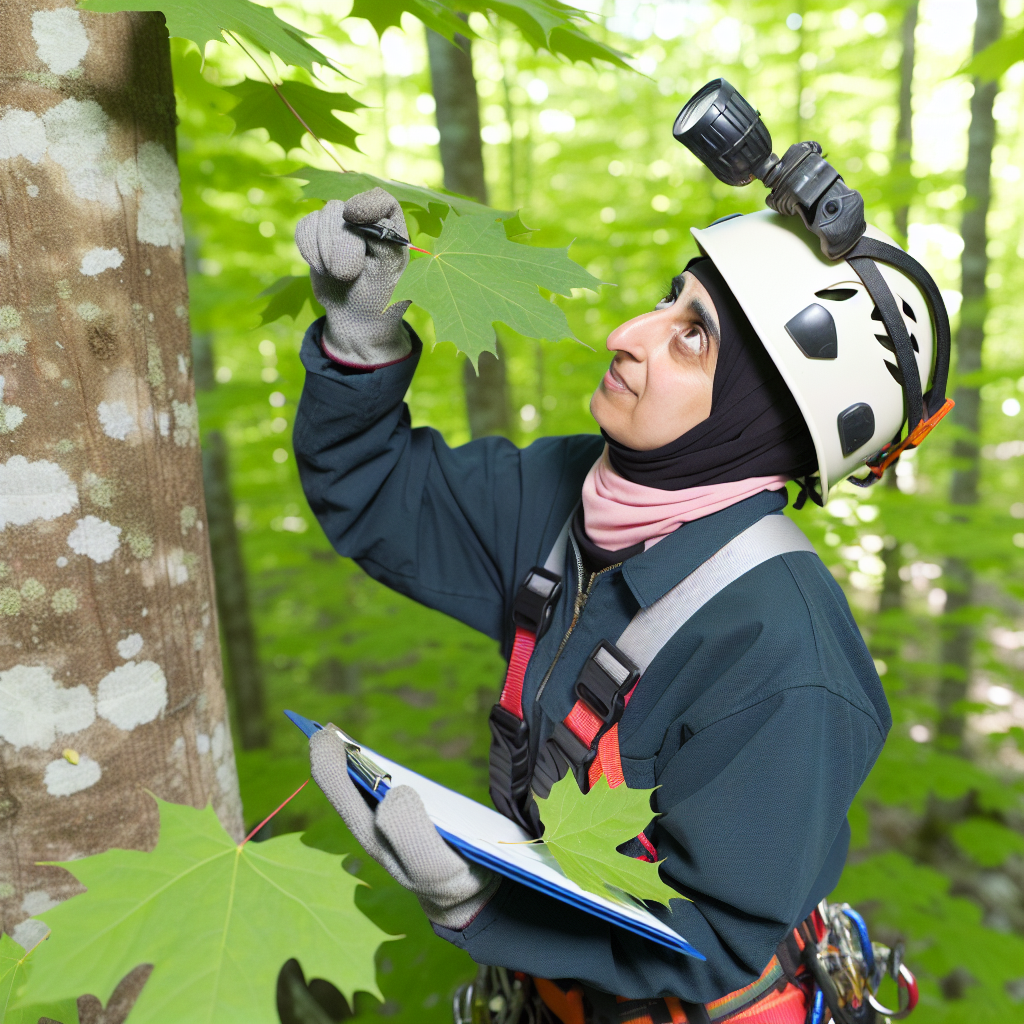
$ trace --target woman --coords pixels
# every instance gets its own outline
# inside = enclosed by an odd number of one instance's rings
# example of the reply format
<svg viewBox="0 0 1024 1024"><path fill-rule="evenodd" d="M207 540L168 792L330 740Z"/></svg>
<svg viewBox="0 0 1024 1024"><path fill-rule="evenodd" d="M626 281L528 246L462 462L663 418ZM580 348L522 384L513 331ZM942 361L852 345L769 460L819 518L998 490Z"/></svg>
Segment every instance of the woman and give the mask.
<svg viewBox="0 0 1024 1024"><path fill-rule="evenodd" d="M887 441L902 418L902 393L887 373L871 401L876 428L854 438L842 420L850 409L841 370L828 409L834 439L812 434L776 363L797 381L816 305L839 331L839 351L876 342L849 341L847 301L862 305L860 330L871 329L867 294L819 299L815 240L798 237L774 213L755 214L696 233L704 251L723 255L693 260L651 311L618 327L607 339L613 358L590 403L602 435L546 437L521 450L503 438L487 437L453 450L431 428L412 429L403 399L415 371L422 344L402 319L408 302L385 308L408 255L399 247L367 240L348 225L381 222L405 235L401 208L387 193L378 188L310 215L299 224L297 242L327 315L308 330L301 353L308 374L293 433L299 470L311 506L335 549L392 588L483 631L513 653L515 598L532 567L543 564L567 521L571 522L557 599L545 611L521 684L521 723L512 715L525 752L519 787L491 771L496 805L528 825L537 821L531 790L571 768L586 785L604 770L597 737L577 763L552 764L553 738L578 699L573 686L597 643L617 639L639 609L652 604L741 532L786 507L785 482L819 473L823 486ZM399 787L372 813L355 792L330 729L310 743L314 777L367 850L418 896L437 933L485 963L560 982L540 989L564 1021L716 1019L748 1008L733 1020L803 1021L805 992L791 981L794 964L776 949L837 884L849 844L848 808L884 743L892 721L878 677L841 591L815 554L800 551L771 558L721 591L665 642L616 722L619 767L629 787L652 788L658 818L622 852L661 861L661 877L685 896L661 916L705 955L705 962L674 953L466 863L437 837L413 791ZM766 305L779 302L771 274L800 277L802 313L755 330L734 294L747 248L761 260ZM502 755L501 712L495 709L493 758ZM923 374L928 374L932 343L920 327ZM927 308L909 283L906 296L926 324ZM763 243L776 247L765 267Z"/></svg>

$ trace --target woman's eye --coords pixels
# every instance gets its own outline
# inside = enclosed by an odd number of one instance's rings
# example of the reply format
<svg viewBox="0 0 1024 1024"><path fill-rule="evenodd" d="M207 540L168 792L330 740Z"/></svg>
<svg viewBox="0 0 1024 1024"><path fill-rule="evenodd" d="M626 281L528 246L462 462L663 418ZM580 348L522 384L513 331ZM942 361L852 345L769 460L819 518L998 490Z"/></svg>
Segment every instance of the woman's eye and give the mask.
<svg viewBox="0 0 1024 1024"><path fill-rule="evenodd" d="M685 349L693 354L698 355L702 352L704 343L704 335L699 329L693 328L689 328L688 330L682 331L678 334L679 341Z"/></svg>
<svg viewBox="0 0 1024 1024"><path fill-rule="evenodd" d="M674 304L676 298L671 295L668 295L658 301L655 307L655 311L663 310Z"/></svg>

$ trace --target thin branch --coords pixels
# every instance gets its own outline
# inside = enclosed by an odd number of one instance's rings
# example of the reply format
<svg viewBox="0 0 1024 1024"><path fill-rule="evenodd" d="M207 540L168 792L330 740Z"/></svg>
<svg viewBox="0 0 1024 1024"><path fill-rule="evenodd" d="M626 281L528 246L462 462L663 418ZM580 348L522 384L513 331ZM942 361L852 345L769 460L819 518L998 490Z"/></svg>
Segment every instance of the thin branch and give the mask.
<svg viewBox="0 0 1024 1024"><path fill-rule="evenodd" d="M235 33L225 28L224 32L237 44L256 66L267 82L274 90L278 96L292 114L309 134L313 137L323 150L335 163L343 173L348 173L346 168L342 165L335 155L305 121L288 100L278 86L244 45Z"/></svg>

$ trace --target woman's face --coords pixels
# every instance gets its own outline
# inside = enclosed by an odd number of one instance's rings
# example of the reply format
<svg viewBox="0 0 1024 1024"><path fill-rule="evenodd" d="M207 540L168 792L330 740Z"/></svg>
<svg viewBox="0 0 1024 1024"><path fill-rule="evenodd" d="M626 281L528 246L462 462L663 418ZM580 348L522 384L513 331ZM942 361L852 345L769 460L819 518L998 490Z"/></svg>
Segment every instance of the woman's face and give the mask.
<svg viewBox="0 0 1024 1024"><path fill-rule="evenodd" d="M688 271L674 280L672 292L658 303L655 310L626 322L609 335L606 347L616 354L591 400L590 411L599 425L618 443L635 450L652 450L669 443L710 417L713 380L719 350L720 332L717 312L705 287Z"/></svg>

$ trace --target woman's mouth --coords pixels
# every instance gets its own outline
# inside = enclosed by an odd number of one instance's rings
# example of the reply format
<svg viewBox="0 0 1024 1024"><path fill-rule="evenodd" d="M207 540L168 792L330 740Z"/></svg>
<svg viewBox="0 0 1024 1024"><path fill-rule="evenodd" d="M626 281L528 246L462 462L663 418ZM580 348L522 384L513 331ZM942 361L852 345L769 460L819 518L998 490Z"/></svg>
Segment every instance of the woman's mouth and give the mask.
<svg viewBox="0 0 1024 1024"><path fill-rule="evenodd" d="M602 383L603 387L608 391L614 393L624 393L633 394L632 390L628 386L617 371L614 362L610 366L603 378Z"/></svg>

